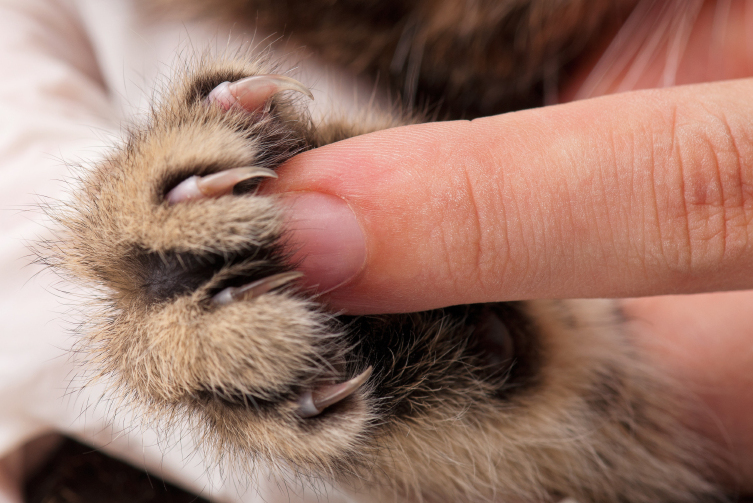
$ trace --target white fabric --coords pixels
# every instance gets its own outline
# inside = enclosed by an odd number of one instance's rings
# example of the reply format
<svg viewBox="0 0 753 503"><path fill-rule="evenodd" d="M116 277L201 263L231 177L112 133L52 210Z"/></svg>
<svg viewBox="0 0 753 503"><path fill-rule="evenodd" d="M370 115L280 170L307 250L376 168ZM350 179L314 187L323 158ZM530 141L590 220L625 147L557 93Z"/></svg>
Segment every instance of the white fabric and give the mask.
<svg viewBox="0 0 753 503"><path fill-rule="evenodd" d="M77 390L76 370L66 351L74 341L70 331L75 322L67 307L69 286L31 261L26 244L46 235L44 214L36 207L47 198L65 198L65 185L72 172L66 165L96 159L106 146L119 138L121 121L146 108L156 76L169 74L178 53L185 58L210 46L216 50L252 40L254 28L240 25L220 26L208 22L148 21L129 0L0 0L0 209L0 503L21 503L17 485L23 473L23 444L47 432L60 432L76 437L147 468L152 472L218 501L297 501L297 496L261 478L259 483L227 478L195 456L190 436L182 435L165 449L154 432L143 429L125 415L112 425L113 410L99 400L103 389L94 387ZM322 70L313 60L305 60L306 68L299 73L306 82L314 82L316 116L324 116L330 108L329 96L351 97L351 103L371 97L368 87L357 97L351 79ZM323 500L345 501L332 491ZM257 32L256 41L265 39Z"/></svg>

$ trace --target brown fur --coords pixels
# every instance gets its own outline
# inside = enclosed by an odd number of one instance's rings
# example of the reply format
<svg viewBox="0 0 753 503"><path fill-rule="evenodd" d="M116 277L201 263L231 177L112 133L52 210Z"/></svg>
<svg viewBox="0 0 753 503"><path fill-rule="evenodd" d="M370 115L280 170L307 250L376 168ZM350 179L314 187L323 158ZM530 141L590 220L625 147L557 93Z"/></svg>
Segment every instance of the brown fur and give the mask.
<svg viewBox="0 0 753 503"><path fill-rule="evenodd" d="M409 105L419 104L438 107L440 116L451 118L474 118L543 104L545 87L557 85L558 76L586 45L623 18L637 0L333 0L307 1L252 0L161 0L148 2L151 9L157 6L185 9L189 6L202 15L245 16L277 33L291 36L294 45L303 45L335 64L359 74L365 74L390 87L394 96Z"/></svg>
<svg viewBox="0 0 753 503"><path fill-rule="evenodd" d="M283 250L285 227L274 197L257 195L249 185L235 195L171 206L163 201L167 191L188 176L251 165L273 168L299 151L412 120L373 111L352 124L344 119L314 126L298 103L277 96L268 113L224 112L203 102L210 90L223 81L278 71L270 61L238 56L202 60L174 81L145 124L133 129L127 141L84 177L72 203L53 212L60 225L59 241L46 243L45 260L68 276L98 289L97 307L80 344L97 378L108 378L114 395L134 402L148 418L168 428L176 421L189 421L198 432L209 459L223 458L242 471L259 459L286 473L330 479L383 500L553 502L569 496L582 503L723 501L708 477L704 449L679 420L687 404L636 355L615 303L608 301L539 301L454 307L423 313L373 317L335 317L307 293L290 287L247 301L216 307L208 299L225 286L241 284L292 268ZM351 377L372 365L375 373L358 392L316 417L303 419L295 415L297 393L316 384ZM441 37L442 30L458 30L444 10L420 19L424 38ZM370 66L405 31L406 21L383 39L374 34ZM470 72L457 89L490 78L483 63ZM562 12L582 13L584 1L552 2ZM585 14L587 30L612 7ZM454 2L412 2L417 13L431 4L471 6ZM541 67L544 43L530 65ZM562 45L576 35L552 35ZM520 49L507 47L511 65ZM430 58L438 74L450 71ZM524 2L531 17L539 4Z"/></svg>

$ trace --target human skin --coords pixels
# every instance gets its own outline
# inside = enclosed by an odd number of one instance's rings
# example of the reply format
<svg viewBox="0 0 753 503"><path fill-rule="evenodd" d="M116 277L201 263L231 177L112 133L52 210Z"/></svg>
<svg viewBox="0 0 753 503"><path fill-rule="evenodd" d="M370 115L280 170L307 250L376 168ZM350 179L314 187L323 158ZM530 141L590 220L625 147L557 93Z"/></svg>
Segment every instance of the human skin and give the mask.
<svg viewBox="0 0 753 503"><path fill-rule="evenodd" d="M300 257L312 256L300 265L309 283L330 291L326 298L334 308L351 313L407 312L465 303L545 298L607 297L628 298L622 303L639 344L646 348L651 359L701 399L708 409L690 421L720 447L732 464L726 475L732 490L753 491L753 371L753 290L753 237L753 78L624 93L476 120L428 124L376 132L299 155L280 169L280 178L266 189L285 193L291 206L291 227ZM702 9L675 78L679 84L753 75L744 35L751 37L743 2L729 3L728 26L720 38L712 29L717 5L710 2ZM562 90L563 97L573 97L589 68L587 63ZM648 87L661 69L649 65L635 87ZM706 64L710 38L716 37L718 59L712 69ZM313 211L324 216L313 225L294 225Z"/></svg>
<svg viewBox="0 0 753 503"><path fill-rule="evenodd" d="M330 194L335 198L307 195L306 212L336 205L349 206L365 236L366 264L357 276L328 295L332 303L353 313L415 311L462 303L562 297L626 297L753 288L753 120L752 79L632 92L475 120L427 124L381 131L328 146L296 157L279 171L280 179L270 188L300 198L302 193ZM356 255L356 239L342 246L332 231L343 227L344 217L332 229L318 228L341 249L350 246ZM319 281L323 272L302 264L311 282ZM344 280L355 271L339 271Z"/></svg>

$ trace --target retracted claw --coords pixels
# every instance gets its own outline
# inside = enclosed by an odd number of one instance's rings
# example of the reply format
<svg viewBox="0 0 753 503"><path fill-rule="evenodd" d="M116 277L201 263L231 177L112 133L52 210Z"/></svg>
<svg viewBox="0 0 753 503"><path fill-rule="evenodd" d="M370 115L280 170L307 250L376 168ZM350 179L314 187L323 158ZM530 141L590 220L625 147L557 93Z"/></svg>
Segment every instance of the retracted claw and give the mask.
<svg viewBox="0 0 753 503"><path fill-rule="evenodd" d="M310 99L314 99L313 95L308 88L296 80L286 76L278 75L258 75L249 77L233 82L224 82L220 84L211 91L207 98L210 103L214 103L227 110L235 106L239 106L247 111L252 112L262 107L275 95L284 91L296 91L305 95Z"/></svg>
<svg viewBox="0 0 753 503"><path fill-rule="evenodd" d="M317 388L312 391L307 391L299 396L297 413L300 417L305 418L313 417L320 414L328 407L343 400L352 394L368 380L374 369L370 366L362 373L343 383L332 385L325 385Z"/></svg>
<svg viewBox="0 0 753 503"><path fill-rule="evenodd" d="M273 275L257 281L238 287L227 287L213 297L212 300L216 305L224 305L243 300L249 300L260 296L270 291L283 286L303 276L301 272L292 271Z"/></svg>
<svg viewBox="0 0 753 503"><path fill-rule="evenodd" d="M186 179L167 193L166 200L172 204L200 199L217 197L230 194L235 186L242 181L254 178L277 178L277 174L270 169L259 167L239 167L204 176L193 176Z"/></svg>

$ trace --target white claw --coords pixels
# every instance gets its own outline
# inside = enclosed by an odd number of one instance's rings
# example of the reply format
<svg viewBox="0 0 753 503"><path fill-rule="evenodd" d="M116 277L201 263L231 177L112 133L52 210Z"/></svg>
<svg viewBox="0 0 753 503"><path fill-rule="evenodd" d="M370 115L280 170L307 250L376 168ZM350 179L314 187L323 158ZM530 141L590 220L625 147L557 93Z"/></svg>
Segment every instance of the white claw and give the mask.
<svg viewBox="0 0 753 503"><path fill-rule="evenodd" d="M299 397L297 413L300 417L305 418L313 417L320 414L324 409L341 401L352 394L368 380L372 373L373 369L371 366L357 376L345 382L339 384L322 386L312 391L306 391Z"/></svg>
<svg viewBox="0 0 753 503"><path fill-rule="evenodd" d="M250 300L282 286L303 276L303 273L295 272L287 272L274 275L265 278L239 287L230 287L226 288L214 296L211 300L218 305L225 305L242 300Z"/></svg>
<svg viewBox="0 0 753 503"><path fill-rule="evenodd" d="M238 106L250 112L254 111L262 107L275 95L284 91L296 91L305 95L310 99L314 99L313 95L308 88L296 80L282 75L259 75L242 79L235 82L223 82L210 92L207 99L210 103L217 104L225 110Z"/></svg>
<svg viewBox="0 0 753 503"><path fill-rule="evenodd" d="M230 194L235 186L242 181L253 178L277 178L277 174L270 169L258 167L241 167L222 171L202 177L198 176L189 177L171 190L165 197L170 204L220 196Z"/></svg>

